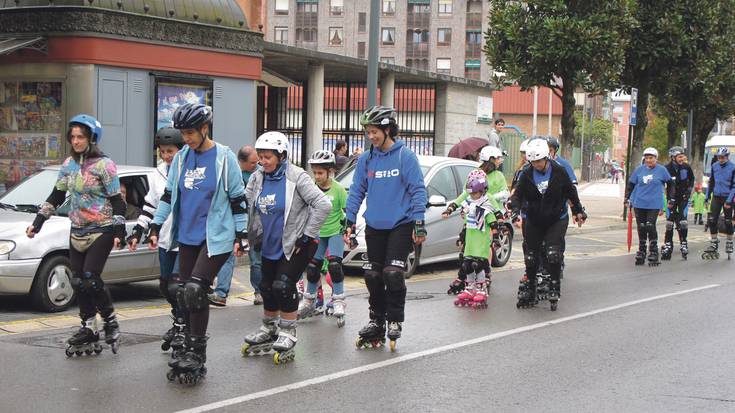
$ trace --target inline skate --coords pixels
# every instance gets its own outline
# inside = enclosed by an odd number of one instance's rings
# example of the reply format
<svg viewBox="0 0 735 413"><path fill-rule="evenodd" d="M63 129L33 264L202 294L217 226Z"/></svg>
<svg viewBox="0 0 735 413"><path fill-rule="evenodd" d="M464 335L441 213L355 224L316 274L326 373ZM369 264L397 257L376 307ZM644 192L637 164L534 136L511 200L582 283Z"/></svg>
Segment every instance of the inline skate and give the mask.
<svg viewBox="0 0 735 413"><path fill-rule="evenodd" d="M86 320L82 320L80 329L70 338L67 341L67 345L65 351L66 357L71 357L75 355L80 356L83 354L89 355L93 354L100 354L102 351L102 347L99 343L99 336L96 325L96 317L93 317Z"/></svg>
<svg viewBox="0 0 735 413"><path fill-rule="evenodd" d="M645 263L646 255L646 245L644 241L639 244L639 248L635 256L635 265L638 266L642 265Z"/></svg>
<svg viewBox="0 0 735 413"><path fill-rule="evenodd" d="M673 244L672 242L665 242L663 246L661 248L661 260L670 260L672 256Z"/></svg>
<svg viewBox="0 0 735 413"><path fill-rule="evenodd" d="M476 283L475 288L476 292L472 299L474 304L472 304L473 308L478 309L486 309L488 306L487 302L488 292L487 290L490 284L485 281L481 281Z"/></svg>
<svg viewBox="0 0 735 413"><path fill-rule="evenodd" d="M475 287L472 285L466 285L465 289L460 293L458 295L454 302L454 306L465 307L470 307L474 301L474 296L476 293Z"/></svg>
<svg viewBox="0 0 735 413"><path fill-rule="evenodd" d="M244 358L251 355L257 355L261 353L266 353L271 351L272 347L278 336L278 318L274 319L264 319L260 328L254 332L247 335L244 339L244 343L241 349L241 352Z"/></svg>
<svg viewBox="0 0 735 413"><path fill-rule="evenodd" d="M680 252L684 260L687 260L688 252L688 243L686 240L682 240L681 242L680 240Z"/></svg>
<svg viewBox="0 0 735 413"><path fill-rule="evenodd" d="M716 260L720 258L718 250L719 245L719 241L716 239L711 239L710 244L701 255L702 259L709 260Z"/></svg>
<svg viewBox="0 0 735 413"><path fill-rule="evenodd" d="M105 342L109 345L111 350L113 354L117 354L119 347L119 343L120 333L119 326L115 312L104 318L104 323L103 328L105 335Z"/></svg>
<svg viewBox="0 0 735 413"><path fill-rule="evenodd" d="M387 336L389 340L389 346L391 351L395 351L397 340L401 337L402 329L402 322L390 321L387 328Z"/></svg>
<svg viewBox="0 0 735 413"><path fill-rule="evenodd" d="M556 311L560 297L560 289L559 282L555 281L551 281L550 285L549 298L550 307L551 311Z"/></svg>
<svg viewBox="0 0 735 413"><path fill-rule="evenodd" d="M660 264L659 250L655 242L651 241L650 243L649 250L649 254L647 258L649 267L659 266Z"/></svg>
<svg viewBox="0 0 735 413"><path fill-rule="evenodd" d="M290 321L281 320L278 335L276 341L273 343L272 348L275 352L273 358L274 364L278 365L287 363L294 360L295 356L295 346L297 342L296 327L296 320Z"/></svg>
<svg viewBox="0 0 735 413"><path fill-rule="evenodd" d="M338 295L332 295L330 302L326 306L326 314L329 316L334 316L337 320L337 326L340 328L345 325L345 308L346 310L345 296L343 293Z"/></svg>
<svg viewBox="0 0 735 413"><path fill-rule="evenodd" d="M727 259L729 260L731 259L731 255L733 252L733 240L731 239L727 239L726 242L725 251L727 255Z"/></svg>
<svg viewBox="0 0 735 413"><path fill-rule="evenodd" d="M193 385L206 376L207 370L205 366L206 358L206 349L208 336L191 336L188 341L186 352L179 358L168 363L170 369L167 373L166 377L171 382L177 380L181 384L186 384Z"/></svg>
<svg viewBox="0 0 735 413"><path fill-rule="evenodd" d="M447 294L452 295L457 295L461 293L465 290L466 284L467 283L463 280L458 278L458 279L453 280L450 284Z"/></svg>
<svg viewBox="0 0 735 413"><path fill-rule="evenodd" d="M521 279L519 287L518 292L517 308L530 308L536 305L538 302L536 294L536 283L531 281L525 274Z"/></svg>
<svg viewBox="0 0 735 413"><path fill-rule="evenodd" d="M385 319L374 318L371 314L371 318L368 324L363 327L359 332L356 344L356 348L377 348L383 346L385 343L386 327L386 323Z"/></svg>
<svg viewBox="0 0 735 413"><path fill-rule="evenodd" d="M320 315L324 312L323 299L319 300L318 294L310 294L305 292L302 300L299 304L298 312L296 317L300 320Z"/></svg>

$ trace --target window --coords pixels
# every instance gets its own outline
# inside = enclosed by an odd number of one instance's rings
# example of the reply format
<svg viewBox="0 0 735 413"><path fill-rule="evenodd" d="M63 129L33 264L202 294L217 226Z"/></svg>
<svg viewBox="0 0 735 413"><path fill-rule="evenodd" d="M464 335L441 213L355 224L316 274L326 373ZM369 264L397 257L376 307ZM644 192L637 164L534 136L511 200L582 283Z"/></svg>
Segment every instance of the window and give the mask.
<svg viewBox="0 0 735 413"><path fill-rule="evenodd" d="M380 60L381 63L392 64L394 65L395 63L395 58L393 57L381 57Z"/></svg>
<svg viewBox="0 0 735 413"><path fill-rule="evenodd" d="M465 78L470 79L476 80L480 80L481 73L480 71L480 67L467 67L466 65L465 70Z"/></svg>
<svg viewBox="0 0 735 413"><path fill-rule="evenodd" d="M395 14L396 5L396 1L394 0L382 0L382 14L385 15L391 15L391 16Z"/></svg>
<svg viewBox="0 0 735 413"><path fill-rule="evenodd" d="M359 12L358 15L358 32L361 33L365 33L366 31L366 21L367 15L366 17L366 12Z"/></svg>
<svg viewBox="0 0 735 413"><path fill-rule="evenodd" d="M474 167L466 165L458 165L454 167L456 171L460 181L460 182L463 188L466 183L466 181L470 173L471 172L477 168L475 167Z"/></svg>
<svg viewBox="0 0 735 413"><path fill-rule="evenodd" d="M453 0L439 0L438 5L438 14L441 16L451 15L452 13L452 6Z"/></svg>
<svg viewBox="0 0 735 413"><path fill-rule="evenodd" d="M482 42L482 33L478 31L468 31L466 35L466 41L467 45L480 45Z"/></svg>
<svg viewBox="0 0 735 413"><path fill-rule="evenodd" d="M342 46L343 44L344 36L343 27L329 27L329 46Z"/></svg>
<svg viewBox="0 0 735 413"><path fill-rule="evenodd" d="M274 30L274 43L288 44L288 27L275 27Z"/></svg>
<svg viewBox="0 0 735 413"><path fill-rule="evenodd" d="M444 167L437 172L431 179L428 184L426 189L429 197L436 195L443 196L446 200L451 200L457 198L457 189L455 179L451 167Z"/></svg>
<svg viewBox="0 0 735 413"><path fill-rule="evenodd" d="M365 59L366 49L366 43L364 42L358 42L357 53L357 57L361 59Z"/></svg>
<svg viewBox="0 0 735 413"><path fill-rule="evenodd" d="M341 16L343 13L343 0L330 0L330 15L335 16Z"/></svg>
<svg viewBox="0 0 735 413"><path fill-rule="evenodd" d="M289 0L275 0L275 14L278 15L288 15L289 4Z"/></svg>
<svg viewBox="0 0 735 413"><path fill-rule="evenodd" d="M395 28L389 27L391 28L382 28L382 32L381 37L383 46L384 45L394 45L395 43Z"/></svg>
<svg viewBox="0 0 735 413"><path fill-rule="evenodd" d="M412 40L412 43L417 44L424 43L428 43L429 39L429 34L427 30L421 31L409 30L408 32L409 38L413 39Z"/></svg>
<svg viewBox="0 0 735 413"><path fill-rule="evenodd" d="M436 73L443 74L451 74L451 59L449 58L437 58L436 63Z"/></svg>
<svg viewBox="0 0 735 413"><path fill-rule="evenodd" d="M439 28L438 30L437 45L440 46L450 46L451 44L451 39L452 29L450 28Z"/></svg>

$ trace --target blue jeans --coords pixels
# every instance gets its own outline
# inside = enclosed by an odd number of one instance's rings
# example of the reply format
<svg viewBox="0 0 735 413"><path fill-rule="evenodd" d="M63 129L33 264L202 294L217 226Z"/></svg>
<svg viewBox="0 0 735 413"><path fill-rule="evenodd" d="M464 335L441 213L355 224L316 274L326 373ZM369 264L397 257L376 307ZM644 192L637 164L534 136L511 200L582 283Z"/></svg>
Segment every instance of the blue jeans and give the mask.
<svg viewBox="0 0 735 413"><path fill-rule="evenodd" d="M219 271L217 275L217 283L216 287L214 291L218 296L223 297L227 297L229 293L235 264L235 256L231 252L227 260L222 266Z"/></svg>
<svg viewBox="0 0 735 413"><path fill-rule="evenodd" d="M328 249L329 256L342 257L344 250L344 243L342 234L338 234L330 237L320 237L320 241L316 252L313 259L320 262L323 261ZM339 295L344 293L344 285L343 281L338 283L333 283L333 294ZM310 294L316 294L318 287L317 283L308 282L307 291Z"/></svg>
<svg viewBox="0 0 735 413"><path fill-rule="evenodd" d="M250 283L253 288L255 293L260 293L260 284L262 277L262 262L261 253L251 248L248 253L249 258L250 262Z"/></svg>

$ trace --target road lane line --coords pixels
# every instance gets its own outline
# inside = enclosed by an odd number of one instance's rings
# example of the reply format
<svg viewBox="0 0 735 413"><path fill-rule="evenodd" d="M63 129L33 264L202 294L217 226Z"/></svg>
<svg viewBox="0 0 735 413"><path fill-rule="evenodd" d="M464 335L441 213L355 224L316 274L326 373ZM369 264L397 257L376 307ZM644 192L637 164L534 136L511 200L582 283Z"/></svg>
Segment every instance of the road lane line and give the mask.
<svg viewBox="0 0 735 413"><path fill-rule="evenodd" d="M390 359L345 370L289 384L212 403L189 409L179 411L176 413L201 413L279 394L287 391L294 390L351 376L408 361L450 351L477 344L492 341L509 336L580 319L641 304L718 287L721 284L711 284L700 287L649 297L574 315L555 319L492 334L430 349L395 357Z"/></svg>

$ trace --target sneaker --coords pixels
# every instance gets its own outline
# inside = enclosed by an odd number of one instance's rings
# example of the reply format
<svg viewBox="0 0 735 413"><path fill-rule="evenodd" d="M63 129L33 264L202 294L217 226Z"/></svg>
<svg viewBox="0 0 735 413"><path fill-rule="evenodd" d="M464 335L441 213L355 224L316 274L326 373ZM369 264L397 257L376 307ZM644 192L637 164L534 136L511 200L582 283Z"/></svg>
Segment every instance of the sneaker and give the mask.
<svg viewBox="0 0 735 413"><path fill-rule="evenodd" d="M263 303L263 299L260 293L255 293L254 296L253 304L256 305L262 305Z"/></svg>
<svg viewBox="0 0 735 413"><path fill-rule="evenodd" d="M226 297L222 297L215 293L210 293L212 294L208 294L208 297L210 304L217 306L222 307L226 306Z"/></svg>

